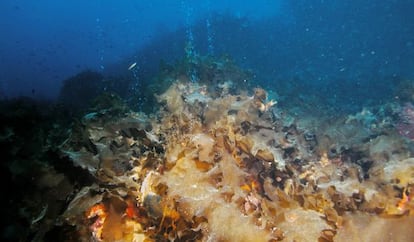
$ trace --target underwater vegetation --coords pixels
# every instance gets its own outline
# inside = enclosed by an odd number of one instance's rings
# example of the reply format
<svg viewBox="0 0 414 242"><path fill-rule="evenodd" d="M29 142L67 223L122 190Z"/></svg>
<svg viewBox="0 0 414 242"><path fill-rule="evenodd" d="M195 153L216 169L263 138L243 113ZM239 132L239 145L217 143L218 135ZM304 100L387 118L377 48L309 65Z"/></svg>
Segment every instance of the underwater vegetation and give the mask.
<svg viewBox="0 0 414 242"><path fill-rule="evenodd" d="M3 240L64 241L365 241L409 241L413 237L414 213L414 146L413 141L414 113L412 101L393 99L381 105L368 106L355 113L332 115L332 110L325 110L312 103L303 104L303 99L297 98L279 100L274 92L245 81L251 78L251 74L238 67L227 57L218 58L198 56L195 60L184 59L173 64L162 64L151 85L145 86L146 106L150 106L145 113L129 107L121 92L99 94L95 92L83 94L73 90L80 81L91 80L91 88L100 90L102 77L95 73L88 72L82 73L69 80L62 90L62 103L46 110L46 106L13 102L4 104L0 118L2 125L0 143L9 148L1 170L15 185L6 192L13 194L14 188L26 192L12 195L8 206L16 219L3 224ZM65 107L65 101L77 98L89 102L87 106ZM191 81L189 68L197 71L197 81ZM27 168L21 164L33 164Z"/></svg>
<svg viewBox="0 0 414 242"><path fill-rule="evenodd" d="M400 115L400 121L397 125L398 130L401 135L413 140L414 140L414 108L413 104L409 103L406 103L402 108Z"/></svg>

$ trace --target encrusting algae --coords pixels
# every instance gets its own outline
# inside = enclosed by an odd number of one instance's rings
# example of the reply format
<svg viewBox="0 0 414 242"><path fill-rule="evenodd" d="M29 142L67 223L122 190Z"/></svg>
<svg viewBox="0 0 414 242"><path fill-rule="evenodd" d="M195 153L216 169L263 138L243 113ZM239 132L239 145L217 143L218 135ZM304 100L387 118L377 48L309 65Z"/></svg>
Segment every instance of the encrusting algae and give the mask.
<svg viewBox="0 0 414 242"><path fill-rule="evenodd" d="M105 118L98 116L83 121L90 145L74 148L78 141L71 137L62 147L63 153L77 165L87 169L95 179L96 183L81 190L71 203L62 217L62 222L77 227L78 237L100 241L368 241L391 240L406 241L414 236L414 231L408 228L414 224L412 187L414 176L414 162L404 145L409 141L396 137L400 147L394 154L382 156L377 151L386 144L374 141L340 150L341 143L329 142L338 134L302 128L294 124L285 126L288 115L281 112L273 99L269 101L265 89L259 88L250 91L254 94L248 95L246 91L236 91L231 82L221 83L212 89L204 84L176 80L164 93L156 96L161 105L160 111L151 117L141 113L130 113L118 118ZM395 134L384 132L385 127L375 139L384 139ZM351 125L360 126L356 120Z"/></svg>

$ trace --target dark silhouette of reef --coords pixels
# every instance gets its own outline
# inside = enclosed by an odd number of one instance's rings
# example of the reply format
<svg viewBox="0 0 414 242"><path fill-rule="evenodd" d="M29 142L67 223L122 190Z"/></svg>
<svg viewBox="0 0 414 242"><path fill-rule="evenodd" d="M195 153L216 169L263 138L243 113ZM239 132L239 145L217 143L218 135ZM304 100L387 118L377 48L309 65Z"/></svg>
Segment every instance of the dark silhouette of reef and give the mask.
<svg viewBox="0 0 414 242"><path fill-rule="evenodd" d="M3 196L1 210L3 217L8 218L1 221L1 241L23 241L34 240L36 236L33 232L34 226L31 222L41 211L47 207L47 216L57 216L63 208L67 198L75 187L75 183L85 184L88 179L83 176L83 171L74 172L72 177L59 175L63 171L70 173L57 153L59 146L67 137L71 121L71 117L56 105L48 101L41 101L23 97L15 99L0 101L0 125L1 129L0 144L2 154L0 174L5 185L2 190ZM47 229L46 224L44 228L37 228L37 230Z"/></svg>

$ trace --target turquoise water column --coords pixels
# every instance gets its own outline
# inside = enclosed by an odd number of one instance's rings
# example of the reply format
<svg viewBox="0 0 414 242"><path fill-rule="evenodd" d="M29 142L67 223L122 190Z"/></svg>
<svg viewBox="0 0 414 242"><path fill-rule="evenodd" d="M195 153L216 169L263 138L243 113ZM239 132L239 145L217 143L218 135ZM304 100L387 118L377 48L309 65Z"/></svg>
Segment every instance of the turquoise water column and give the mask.
<svg viewBox="0 0 414 242"><path fill-rule="evenodd" d="M100 46L98 50L99 60L99 67L102 72L105 68L104 64L105 46L104 41L105 43L104 36L104 32L101 21L101 18L97 17L95 21L96 21L96 29L97 33L98 45Z"/></svg>
<svg viewBox="0 0 414 242"><path fill-rule="evenodd" d="M142 83L139 76L139 72L140 68L136 61L129 66L128 70L132 72L133 77L133 81L131 83L129 88L129 92L131 93L130 97L134 97L133 99L137 98L135 99L137 100L131 100L132 102L130 103L133 103L137 105L137 111L142 111L143 106L146 101L146 98L143 98L142 91Z"/></svg>
<svg viewBox="0 0 414 242"><path fill-rule="evenodd" d="M183 11L185 12L186 20L185 18L186 30L186 38L185 53L188 66L187 74L191 82L195 83L198 80L197 75L197 71L195 67L196 63L197 65L197 60L198 56L195 50L194 39L194 37L191 24L191 20L193 13L193 9L190 5L189 7L188 3L184 0L181 3Z"/></svg>
<svg viewBox="0 0 414 242"><path fill-rule="evenodd" d="M207 1L207 6L208 16L206 20L207 39L208 49L208 55L212 56L213 55L214 55L213 35L212 24L211 4L211 2L209 1Z"/></svg>

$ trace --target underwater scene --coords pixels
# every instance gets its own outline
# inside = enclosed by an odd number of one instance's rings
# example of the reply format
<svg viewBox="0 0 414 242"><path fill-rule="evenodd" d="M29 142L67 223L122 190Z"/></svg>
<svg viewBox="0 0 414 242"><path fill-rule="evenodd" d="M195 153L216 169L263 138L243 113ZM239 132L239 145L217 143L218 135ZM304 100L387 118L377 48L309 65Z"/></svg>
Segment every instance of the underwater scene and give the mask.
<svg viewBox="0 0 414 242"><path fill-rule="evenodd" d="M267 0L247 1L181 0L125 1L2 0L0 6L0 131L2 194L0 241L237 241L342 242L414 241L414 1L408 0L329 0Z"/></svg>

